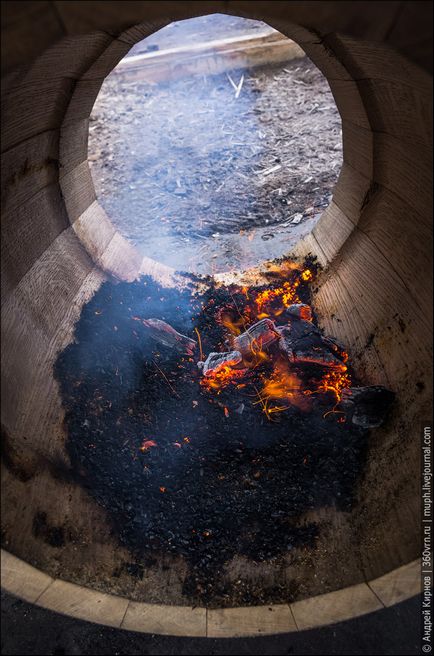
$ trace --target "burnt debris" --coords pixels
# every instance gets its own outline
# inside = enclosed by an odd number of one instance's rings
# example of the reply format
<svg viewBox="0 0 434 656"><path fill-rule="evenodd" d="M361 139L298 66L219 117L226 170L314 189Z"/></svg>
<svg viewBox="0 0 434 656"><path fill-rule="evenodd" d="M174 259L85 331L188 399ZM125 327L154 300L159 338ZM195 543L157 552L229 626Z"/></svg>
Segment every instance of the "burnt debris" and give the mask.
<svg viewBox="0 0 434 656"><path fill-rule="evenodd" d="M200 293L192 283L181 289L165 289L148 277L131 283L105 283L83 309L72 343L59 355L55 368L65 410L66 447L76 478L105 510L112 529L139 568L172 555L183 558L189 567L183 588L187 603L228 606L288 601L295 593L294 584L284 582L271 590L256 589L254 583L238 585L226 573L226 566L236 555L258 562L289 558L298 549L315 550L319 528L313 520L306 524L303 514L329 505L348 512L354 504L356 485L364 466L368 423L359 419L374 397L354 394L347 400L341 389L357 386L350 367L344 373L309 361L291 363L289 373L275 366L284 360L282 326L300 324L304 335L306 319L287 312L289 304L309 304L311 274L291 269L283 276L271 276L266 286L248 288L216 286L211 279L202 282ZM227 341L245 346L252 336L262 342L261 350L228 352ZM339 346L326 343L330 353L342 363L345 358ZM310 321L311 335L323 345L321 331ZM338 407L339 399L352 404L350 412ZM209 355L198 369L199 351Z"/></svg>
<svg viewBox="0 0 434 656"><path fill-rule="evenodd" d="M395 397L394 393L382 386L369 386L371 387L348 388L343 390L341 406L352 423L363 428L376 428L382 425L386 417L392 403Z"/></svg>
<svg viewBox="0 0 434 656"><path fill-rule="evenodd" d="M197 345L196 341L185 336L178 332L169 324L159 319L153 318L141 320L143 324L148 330L149 336L159 344L170 348L174 348L179 351L192 355Z"/></svg>

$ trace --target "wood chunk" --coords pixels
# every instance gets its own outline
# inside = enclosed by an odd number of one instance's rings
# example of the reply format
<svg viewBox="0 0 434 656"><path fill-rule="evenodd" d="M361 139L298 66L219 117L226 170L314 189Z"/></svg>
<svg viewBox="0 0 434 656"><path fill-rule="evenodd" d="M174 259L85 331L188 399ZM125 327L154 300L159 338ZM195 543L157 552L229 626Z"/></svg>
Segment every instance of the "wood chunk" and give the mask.
<svg viewBox="0 0 434 656"><path fill-rule="evenodd" d="M192 355L197 344L196 341L178 332L169 324L161 320L153 318L142 320L143 325L147 328L150 338L163 345L170 348L174 348L178 351Z"/></svg>
<svg viewBox="0 0 434 656"><path fill-rule="evenodd" d="M310 347L310 348L294 350L293 355L294 362L301 365L308 364L314 364L323 367L344 371L347 369L346 365L331 352L323 348L315 347Z"/></svg>
<svg viewBox="0 0 434 656"><path fill-rule="evenodd" d="M298 319L306 321L312 321L312 314L311 307L306 304L298 303L300 304L293 304L287 307L284 313L284 316L288 316L292 319Z"/></svg>
<svg viewBox="0 0 434 656"><path fill-rule="evenodd" d="M322 336L317 328L308 322L302 321L295 321L288 327L283 327L278 329L281 336L279 342L279 348L283 351L290 361L296 364L312 364L344 371L346 367L342 361L336 357L335 353L337 350L335 343Z"/></svg>
<svg viewBox="0 0 434 656"><path fill-rule="evenodd" d="M262 320L254 324L245 332L234 338L233 343L235 349L245 356L250 354L256 350L261 350L269 345L279 339L280 335L273 321L269 319L262 319Z"/></svg>
<svg viewBox="0 0 434 656"><path fill-rule="evenodd" d="M304 338L309 337L313 338L315 335L318 336L318 339L321 339L321 333L319 329L312 323L308 321L300 320L293 320L286 326L276 328L279 333L287 338L291 335L291 339L294 341Z"/></svg>
<svg viewBox="0 0 434 656"><path fill-rule="evenodd" d="M238 351L235 350L230 352L216 352L210 353L205 361L199 361L198 366L202 371L202 373L206 376L212 375L216 373L226 366L235 367L242 362L242 354Z"/></svg>

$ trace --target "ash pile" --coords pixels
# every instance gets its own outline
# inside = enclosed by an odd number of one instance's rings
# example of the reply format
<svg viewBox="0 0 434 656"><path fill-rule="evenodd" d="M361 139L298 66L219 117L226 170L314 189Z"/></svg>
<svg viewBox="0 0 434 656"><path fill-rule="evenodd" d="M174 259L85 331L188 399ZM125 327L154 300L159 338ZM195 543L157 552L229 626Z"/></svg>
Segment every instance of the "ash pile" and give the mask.
<svg viewBox="0 0 434 656"><path fill-rule="evenodd" d="M164 288L149 277L130 283L106 282L84 307L71 342L58 357L55 368L65 414L70 475L105 509L112 529L139 571L162 568L172 557L181 558L186 568L176 603L234 606L285 603L296 595L291 578L268 587L261 578L233 577L229 565L235 557L245 558L258 573L258 563L313 554L322 535L322 524L315 519L306 523L302 517L316 509L329 507L341 512L351 512L357 502L358 481L365 468L368 430L384 422L393 394L381 387L361 387L342 345L322 333L311 310L310 285L316 274L312 261L302 264L280 261L264 284L248 287L220 285L211 280L178 288ZM152 589L147 591L151 603L161 602Z"/></svg>

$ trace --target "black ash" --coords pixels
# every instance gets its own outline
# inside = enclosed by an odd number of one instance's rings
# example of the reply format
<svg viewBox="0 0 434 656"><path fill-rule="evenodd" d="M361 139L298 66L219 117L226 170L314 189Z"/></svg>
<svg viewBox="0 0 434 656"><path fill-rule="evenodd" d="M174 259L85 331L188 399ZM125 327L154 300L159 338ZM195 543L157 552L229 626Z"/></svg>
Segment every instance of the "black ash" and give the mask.
<svg viewBox="0 0 434 656"><path fill-rule="evenodd" d="M231 605L238 603L266 603L287 600L292 590L243 591L242 596L222 579L225 564L238 554L259 563L284 555L299 547L314 550L319 527L302 519L306 511L332 505L345 512L352 508L357 481L364 466L367 432L365 425L353 425L337 407L337 401L330 389L310 395L308 411L298 404L284 404L283 411L267 414L260 400L265 378L273 376L273 364L269 358L218 390L203 384L204 374L197 365L201 354L228 351L228 322L221 319L231 313L231 323L252 318L252 299L265 289L216 286L211 279L203 280L200 294L194 280L183 289L164 288L148 277L132 283L105 283L83 310L75 331L75 340L59 355L55 368L66 414L67 449L76 478L105 510L121 544L129 549L138 568L168 554L184 557L190 571L183 585L187 603ZM305 363L298 375L305 385L320 385L326 371L317 364ZM295 302L309 304L310 279L301 278L301 271L289 272L290 280L297 283ZM156 338L155 318L169 326L167 341ZM275 310L277 295L255 310ZM276 290L283 281L271 278L266 290ZM283 312L274 320L282 325L289 319ZM177 334L188 339L186 352ZM283 407L280 401L268 407Z"/></svg>

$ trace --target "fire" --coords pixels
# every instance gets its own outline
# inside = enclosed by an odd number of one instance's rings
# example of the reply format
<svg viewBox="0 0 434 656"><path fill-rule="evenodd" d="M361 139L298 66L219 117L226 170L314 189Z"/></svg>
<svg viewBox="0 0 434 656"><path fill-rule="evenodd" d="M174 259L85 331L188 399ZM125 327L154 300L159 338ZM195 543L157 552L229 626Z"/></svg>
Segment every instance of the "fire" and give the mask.
<svg viewBox="0 0 434 656"><path fill-rule="evenodd" d="M234 319L228 311L221 313L218 320L220 324L227 328L232 335L236 336L240 334L244 331L245 327L245 320L243 316Z"/></svg>
<svg viewBox="0 0 434 656"><path fill-rule="evenodd" d="M311 321L312 319L310 308L306 307L307 308L303 307L300 310L300 318L303 320L307 321Z"/></svg>
<svg viewBox="0 0 434 656"><path fill-rule="evenodd" d="M294 303L299 303L300 301L297 291L299 284L299 279L294 281L285 281L280 287L268 289L258 293L255 299L256 309L256 314L257 318L262 318L265 316L279 316L285 308Z"/></svg>
<svg viewBox="0 0 434 656"><path fill-rule="evenodd" d="M235 368L236 363L226 362L223 367L204 376L200 384L207 390L218 394L231 383L235 383L237 389L253 386L257 399L253 404L258 404L269 420L276 413L285 411L294 406L304 411L310 410L313 395L333 392L337 404L341 399L343 389L352 385L347 366L348 356L338 345L333 346L333 340L324 340L324 348L335 357L322 358L321 347L308 345L303 362L308 371L317 371L302 382L299 376L303 376L299 367L295 368L289 352L288 358L277 355L282 334L281 327L291 328L291 322L313 322L311 307L303 301L303 287L315 280L316 270L314 265L304 267L288 260L271 265L266 269L271 283L266 287L239 287L231 294L233 303L217 313L217 320L230 334L233 349L242 353L242 364L245 369ZM245 335L252 326L264 320L268 320L277 328L274 342L267 337L262 344L261 336L252 338L247 348L244 339L238 340L238 335ZM297 314L285 315L285 309L292 305L298 305ZM272 367L272 374L264 374L261 367L265 364ZM257 379L261 381L257 389L253 381Z"/></svg>
<svg viewBox="0 0 434 656"><path fill-rule="evenodd" d="M304 394L302 383L296 374L290 371L286 364L280 361L275 366L272 375L268 378L264 378L262 388L258 395L258 399L257 403L261 404L263 412L270 418L273 413L280 412L287 410L289 406L294 406L306 411L309 407L309 402ZM271 400L280 400L285 403L282 405L270 405Z"/></svg>
<svg viewBox="0 0 434 656"><path fill-rule="evenodd" d="M344 388L351 387L351 377L347 371L338 371L334 370L328 372L323 376L317 389L320 392L326 392L330 391L334 393L337 401L340 401L342 396L342 391Z"/></svg>
<svg viewBox="0 0 434 656"><path fill-rule="evenodd" d="M230 365L225 365L219 369L219 370L204 376L201 381L201 385L210 391L212 390L217 391L217 393L231 383L235 382L246 373L242 370L233 369Z"/></svg>

